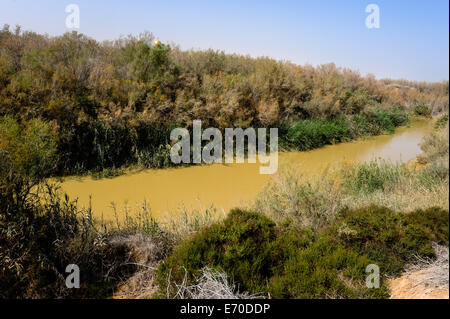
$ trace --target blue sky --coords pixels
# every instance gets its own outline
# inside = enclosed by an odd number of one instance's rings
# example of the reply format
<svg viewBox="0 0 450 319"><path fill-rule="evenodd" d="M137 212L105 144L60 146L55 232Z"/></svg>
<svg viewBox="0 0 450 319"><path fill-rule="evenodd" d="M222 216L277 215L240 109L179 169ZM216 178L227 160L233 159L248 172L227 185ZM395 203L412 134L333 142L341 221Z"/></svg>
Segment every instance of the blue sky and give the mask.
<svg viewBox="0 0 450 319"><path fill-rule="evenodd" d="M411 80L439 81L449 79L449 4L447 0L368 0L306 0L302 1L230 0L225 1L205 0L167 0L155 1L133 0L124 1L112 0L68 0L0 0L0 25L7 23L12 26L19 24L25 29L57 36L67 31L65 24L66 15L65 6L72 3L78 4L80 9L80 31L98 40L113 39L126 34L137 34L145 30L153 32L159 39L176 43L183 49L206 49L211 48L231 53L248 54L252 56L268 56L302 65L308 63L315 65L332 62L339 66L360 70L362 74L371 73L378 78L403 78ZM368 29L365 25L366 16L365 7L371 3L377 4L380 9L380 29Z"/></svg>

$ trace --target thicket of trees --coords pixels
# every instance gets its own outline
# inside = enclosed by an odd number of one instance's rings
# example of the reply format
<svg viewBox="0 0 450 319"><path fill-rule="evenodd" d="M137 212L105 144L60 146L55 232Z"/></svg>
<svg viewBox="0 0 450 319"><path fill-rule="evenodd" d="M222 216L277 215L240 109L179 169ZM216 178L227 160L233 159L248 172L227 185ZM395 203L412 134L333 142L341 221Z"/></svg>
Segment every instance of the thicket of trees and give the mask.
<svg viewBox="0 0 450 319"><path fill-rule="evenodd" d="M424 105L435 113L448 111L448 82L436 83L422 83L376 79L372 76L363 77L356 71L338 68L333 64L317 66L301 66L268 58L254 58L215 51L183 51L165 44L155 45L152 33L143 33L137 37L129 36L113 41L101 43L75 32L56 37L21 31L19 27L12 31L6 24L0 32L0 116L11 115L22 121L37 117L49 123L58 137L57 148L58 158L57 173L61 174L95 170L135 163L153 167L169 166L167 145L170 129L175 126L190 126L193 119L201 119L204 124L220 128L233 127L288 126L297 121L319 119L328 121L340 117L350 117L356 114L373 114L375 109L397 107L402 110L412 110L418 105Z"/></svg>

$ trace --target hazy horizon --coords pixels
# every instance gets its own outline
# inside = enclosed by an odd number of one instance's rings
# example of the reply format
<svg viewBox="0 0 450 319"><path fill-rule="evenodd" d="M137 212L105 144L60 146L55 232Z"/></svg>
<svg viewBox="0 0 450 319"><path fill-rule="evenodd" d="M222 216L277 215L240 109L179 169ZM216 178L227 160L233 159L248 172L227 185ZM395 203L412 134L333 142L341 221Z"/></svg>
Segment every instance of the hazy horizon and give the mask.
<svg viewBox="0 0 450 319"><path fill-rule="evenodd" d="M20 25L23 30L46 33L51 36L60 35L71 30L66 27L65 20L68 15L65 11L67 5L73 3L80 7L80 28L75 30L99 41L116 39L129 34L137 35L147 29L162 41L177 44L183 50L203 50L210 49L254 57L265 56L301 65L310 64L314 66L327 63L334 63L339 67L359 70L362 75L373 74L379 79L387 78L434 82L449 81L449 6L447 1L358 1L339 3L332 1L281 1L277 3L266 1L248 1L242 4L236 1L221 3L214 1L192 1L188 3L180 1L163 2L159 1L146 2L137 0L121 3L117 1L66 1L46 0L37 2L13 0L0 0L0 24ZM365 11L366 6L373 3L380 7L380 29L368 29L365 24L366 17L370 14Z"/></svg>

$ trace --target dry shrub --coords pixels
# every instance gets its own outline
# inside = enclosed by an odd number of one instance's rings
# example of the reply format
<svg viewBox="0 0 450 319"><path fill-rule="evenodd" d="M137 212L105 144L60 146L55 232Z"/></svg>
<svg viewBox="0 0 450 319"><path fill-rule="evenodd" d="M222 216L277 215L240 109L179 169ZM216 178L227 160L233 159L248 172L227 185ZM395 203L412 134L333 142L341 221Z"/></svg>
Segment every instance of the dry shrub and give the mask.
<svg viewBox="0 0 450 319"><path fill-rule="evenodd" d="M200 230L208 227L222 220L226 217L226 212L222 210L218 210L213 206L202 208L195 210L189 210L184 206L170 213L167 218L161 220L161 227L168 233L169 233L175 243L191 236Z"/></svg>
<svg viewBox="0 0 450 319"><path fill-rule="evenodd" d="M187 277L183 280L181 284L177 285L178 291L175 296L175 298L182 299L258 299L263 297L258 295L250 294L246 292L242 293L239 292L234 282L230 280L225 272L218 271L208 267L202 268L201 274L196 283L192 285L187 285Z"/></svg>
<svg viewBox="0 0 450 319"><path fill-rule="evenodd" d="M288 219L299 222L301 226L318 228L324 225L333 218L338 211L342 208L342 194L338 186L329 176L316 179L312 179L299 175L298 171L290 167L280 169L274 181L273 181L265 188L255 202L255 210L265 213L276 222L280 222Z"/></svg>
<svg viewBox="0 0 450 319"><path fill-rule="evenodd" d="M277 100L272 98L273 99L266 100L262 100L258 103L257 108L257 116L259 121L264 125L271 125L275 123L278 119L279 117L279 104Z"/></svg>
<svg viewBox="0 0 450 319"><path fill-rule="evenodd" d="M424 137L423 141L420 146L423 152L418 158L418 163L426 164L441 158L445 158L448 162L449 150L449 127L447 123L446 127L438 131Z"/></svg>
<svg viewBox="0 0 450 319"><path fill-rule="evenodd" d="M440 288L449 288L449 247L443 245L433 244L436 256L435 260L420 259L418 256L419 263L415 265L410 267L409 271L426 269L428 273L425 273L420 278L424 281L428 283L432 284Z"/></svg>
<svg viewBox="0 0 450 319"><path fill-rule="evenodd" d="M117 222L115 234L109 242L114 247L123 247L127 254L127 266L133 266L135 270L132 276L125 279L114 294L114 298L146 298L150 297L157 291L157 287L155 283L155 271L159 264L172 250L175 245L185 239L190 237L199 230L209 226L222 219L222 214L212 207L193 211L189 211L183 207L172 213L170 218L161 221L157 221L152 217L151 212L145 202L143 202L140 210L136 216L132 217L126 214L127 217L123 223Z"/></svg>
<svg viewBox="0 0 450 319"><path fill-rule="evenodd" d="M113 246L125 247L128 254L128 264L136 267L136 270L131 277L127 279L115 294L114 298L142 298L150 296L155 292L157 288L154 283L155 274L155 270L159 262L165 257L167 250L163 241L138 233L139 234L125 235L117 235L110 240L110 244Z"/></svg>
<svg viewBox="0 0 450 319"><path fill-rule="evenodd" d="M449 248L446 246L434 243L433 246L436 255L435 259L422 258L417 256L416 255L415 262L410 265L405 272L405 275L409 275L414 274L414 286L421 286L432 287L435 289L449 289Z"/></svg>

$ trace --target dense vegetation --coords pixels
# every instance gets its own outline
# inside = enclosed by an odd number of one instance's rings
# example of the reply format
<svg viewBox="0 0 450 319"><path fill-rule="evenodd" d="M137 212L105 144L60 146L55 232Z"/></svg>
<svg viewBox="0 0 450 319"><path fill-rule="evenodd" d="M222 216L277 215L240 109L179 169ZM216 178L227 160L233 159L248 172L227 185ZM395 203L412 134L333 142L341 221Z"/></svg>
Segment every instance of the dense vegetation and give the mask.
<svg viewBox="0 0 450 319"><path fill-rule="evenodd" d="M406 123L410 114L429 116L448 111L448 83L420 83L374 79L330 64L316 67L295 65L266 58L252 58L212 51L182 51L164 44L153 45L153 36L149 34L101 43L76 33L51 38L31 32L11 31L6 25L0 32L0 298L107 297L127 282L141 296L179 297L180 286L193 284L208 267L227 274L240 290L279 298L388 297L386 275L399 275L413 255L433 258L432 242L448 246L448 114L442 115L436 123L436 131L425 139L415 167L379 161L347 165L319 176L316 181L305 181L295 171L281 172L279 178L264 191L251 209L235 209L226 218L207 213L199 217L187 217L166 225L154 220L144 205L138 219L129 218L113 227L94 220L92 211L80 209L66 197L60 196L46 178L51 175L100 171L108 173L119 167L137 164L147 167L168 166L169 131L176 126L189 126L194 118L217 128L273 126L279 128L282 147L306 150L363 136L391 132L395 127ZM381 289L368 289L364 287L365 267L371 263L379 264L383 275ZM65 266L75 263L82 269L81 288L69 290L65 288Z"/></svg>
<svg viewBox="0 0 450 319"><path fill-rule="evenodd" d="M432 242L448 245L449 225L448 212L438 208L414 211L408 214L400 214L385 208L373 206L364 209L342 211L328 227L319 231L286 226L277 228L274 222L260 214L239 210L232 210L223 222L199 232L193 239L182 244L159 267L159 282L161 294L172 296L178 291L177 285L185 284L194 281L204 267L215 267L226 272L240 284L240 289L259 294L268 294L276 298L327 298L385 297L389 294L385 285L380 289L369 289L365 287L366 267L370 264L376 264L382 269L383 277L399 275L408 260L414 253L421 257L433 257ZM169 277L173 284L167 287Z"/></svg>
<svg viewBox="0 0 450 319"><path fill-rule="evenodd" d="M338 68L332 64L313 67L296 65L267 58L253 58L214 51L183 51L165 44L153 45L153 35L145 32L138 37L129 36L110 42L100 43L81 34L69 33L56 37L50 37L30 32L22 32L18 27L12 32L7 24L0 32L0 116L13 116L20 122L38 118L51 127L57 138L56 165L51 173L60 175L104 170L108 173L115 168L136 164L146 167L170 166L168 146L170 129L176 126L190 127L193 119L201 119L205 127L211 126L223 129L227 127L280 127L280 143L289 148L309 149L323 145L387 131L406 122L406 112L413 111L421 115L436 114L448 110L448 82L436 83L418 83L402 81L375 80L373 76L362 77L357 72Z"/></svg>

